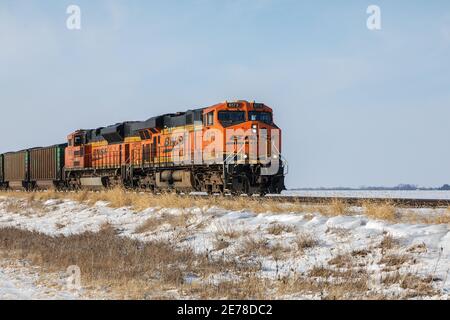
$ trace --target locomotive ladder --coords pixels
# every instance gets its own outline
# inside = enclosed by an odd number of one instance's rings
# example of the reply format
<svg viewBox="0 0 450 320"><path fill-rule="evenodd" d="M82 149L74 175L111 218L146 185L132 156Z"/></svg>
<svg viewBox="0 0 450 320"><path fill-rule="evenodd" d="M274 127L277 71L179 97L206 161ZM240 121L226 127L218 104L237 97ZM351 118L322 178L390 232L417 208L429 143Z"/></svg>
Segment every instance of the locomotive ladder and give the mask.
<svg viewBox="0 0 450 320"><path fill-rule="evenodd" d="M127 181L130 181L131 185L133 184L133 161L132 163L130 156L125 162L126 164L121 166L121 172L122 182L125 186L125 182Z"/></svg>
<svg viewBox="0 0 450 320"><path fill-rule="evenodd" d="M224 192L232 190L229 188L226 187L232 187L232 181L228 181L229 164L228 162L231 157L234 157L238 155L242 150L245 146L245 143L236 153L234 152L227 156L223 162L223 172L224 188Z"/></svg>

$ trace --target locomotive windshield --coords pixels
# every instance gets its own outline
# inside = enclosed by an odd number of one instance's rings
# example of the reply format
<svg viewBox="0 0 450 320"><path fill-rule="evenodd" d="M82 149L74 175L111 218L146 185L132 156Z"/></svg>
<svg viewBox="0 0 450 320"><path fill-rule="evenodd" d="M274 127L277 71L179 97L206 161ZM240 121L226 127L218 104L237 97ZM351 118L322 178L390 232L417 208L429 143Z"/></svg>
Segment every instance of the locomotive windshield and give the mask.
<svg viewBox="0 0 450 320"><path fill-rule="evenodd" d="M74 146L79 146L83 144L84 143L83 140L82 136L75 136L74 139Z"/></svg>
<svg viewBox="0 0 450 320"><path fill-rule="evenodd" d="M272 115L270 112L266 112L250 111L249 114L249 121L260 121L268 124L272 124Z"/></svg>
<svg viewBox="0 0 450 320"><path fill-rule="evenodd" d="M241 111L220 111L218 114L218 118L221 123L226 126L243 122L245 122L245 112Z"/></svg>

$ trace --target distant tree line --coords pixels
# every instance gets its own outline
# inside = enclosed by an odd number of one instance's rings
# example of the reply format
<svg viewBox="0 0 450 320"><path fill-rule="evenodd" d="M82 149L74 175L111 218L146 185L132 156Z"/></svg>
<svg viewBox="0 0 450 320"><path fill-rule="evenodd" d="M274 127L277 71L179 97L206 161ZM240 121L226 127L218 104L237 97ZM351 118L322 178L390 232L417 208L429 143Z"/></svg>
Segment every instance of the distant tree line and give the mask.
<svg viewBox="0 0 450 320"><path fill-rule="evenodd" d="M325 190L323 191L330 190L345 191L358 190L366 190L370 191L377 190L400 190L404 191L425 190L435 190L450 191L450 184L445 184L440 187L420 187L416 185L410 184L400 184L394 187L376 186L362 186L358 188L342 187L335 187L329 188L325 187L313 188L303 188L291 189L294 190Z"/></svg>

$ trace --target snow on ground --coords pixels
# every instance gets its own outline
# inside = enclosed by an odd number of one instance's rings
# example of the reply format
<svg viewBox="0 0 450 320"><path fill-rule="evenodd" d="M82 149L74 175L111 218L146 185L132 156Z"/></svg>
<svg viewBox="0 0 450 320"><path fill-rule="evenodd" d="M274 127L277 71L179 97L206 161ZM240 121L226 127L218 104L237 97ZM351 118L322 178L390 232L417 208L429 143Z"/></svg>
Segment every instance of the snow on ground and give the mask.
<svg viewBox="0 0 450 320"><path fill-rule="evenodd" d="M450 199L450 191L428 190L416 190L412 191L394 190L324 190L288 190L282 192L282 196L301 196L324 197L345 197L368 198L396 198L419 199Z"/></svg>
<svg viewBox="0 0 450 320"><path fill-rule="evenodd" d="M431 275L434 279L434 287L442 291L441 295L432 298L448 298L450 293L450 280L448 276L450 267L450 234L448 225L402 224L370 219L363 215L341 216L328 217L318 214L309 214L290 212L279 214L266 213L258 214L246 211L229 211L218 208L194 208L186 209L150 208L142 212L134 212L128 208L112 209L102 201L90 206L67 200L46 200L43 210L20 210L16 212L8 211L8 202L23 200L0 198L0 228L10 226L42 232L49 235L63 234L68 235L91 231L98 231L106 222L118 229L121 235L145 241L152 240L176 240L179 246L191 246L198 252L206 252L212 255L230 255L240 250L248 239L263 239L271 245L280 245L286 248L294 247L299 234L310 234L318 240L318 245L309 249L302 255L293 255L281 261L276 261L272 257L260 256L254 257L262 264L262 276L274 279L293 272L304 273L316 266L326 266L330 259L340 255L353 253L359 250L368 250L364 266L372 273L372 286L380 290L384 290L380 284L381 278L391 271L379 261L384 254L378 246L388 233L399 241L399 247L394 253L413 255L413 262L401 265L397 269L403 274L411 273L426 277ZM0 297L37 298L46 297L38 292L30 285L30 278L12 274L6 269L0 268L0 293ZM169 216L179 216L187 213L190 219L186 225L172 225L168 222L153 230L137 230L149 219L163 218ZM240 233L240 237L229 239L229 246L221 249L213 249L219 233L232 232ZM267 230L275 224L287 225L291 228L280 234L272 233ZM422 214L428 214L433 211L421 209L416 212ZM59 293L54 297L73 298L63 293ZM390 288L394 291L400 289Z"/></svg>
<svg viewBox="0 0 450 320"><path fill-rule="evenodd" d="M43 281L42 272L36 267L32 267L23 261L12 261L4 260L0 262L0 300L11 300L64 299L78 299L82 297L78 291L71 291L64 287L65 279L56 274L46 274Z"/></svg>

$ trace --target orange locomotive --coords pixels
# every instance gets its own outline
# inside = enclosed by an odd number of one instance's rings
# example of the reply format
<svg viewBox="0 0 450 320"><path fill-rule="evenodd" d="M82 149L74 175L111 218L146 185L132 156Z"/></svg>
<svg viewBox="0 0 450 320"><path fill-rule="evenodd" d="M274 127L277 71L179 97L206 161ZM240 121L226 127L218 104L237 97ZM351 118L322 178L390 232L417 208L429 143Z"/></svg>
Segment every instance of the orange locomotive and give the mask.
<svg viewBox="0 0 450 320"><path fill-rule="evenodd" d="M123 185L127 187L147 189L154 191L172 190L185 192L196 191L215 193L280 193L284 188L285 165L281 155L281 134L279 128L273 123L273 110L264 104L243 101L221 103L210 107L191 110L185 112L158 116L142 122L125 122L104 128L89 130L78 130L68 136L68 145L65 151L64 180L68 188L92 187L110 187L116 185Z"/></svg>

